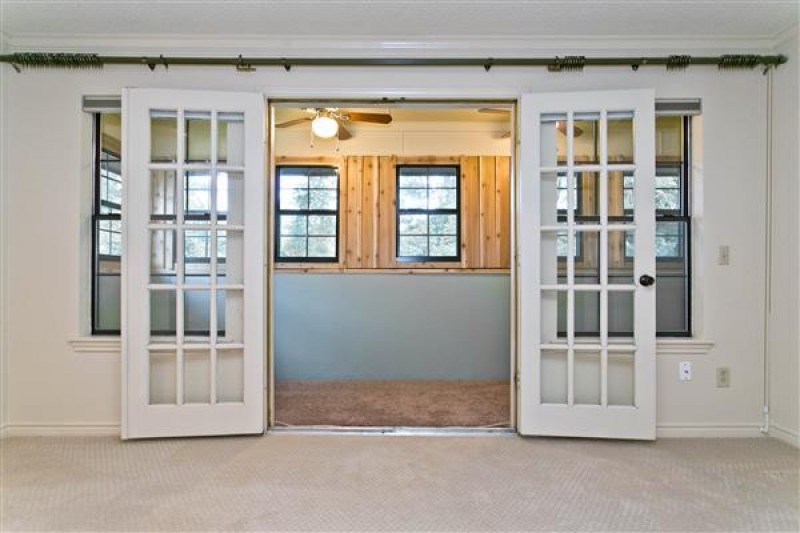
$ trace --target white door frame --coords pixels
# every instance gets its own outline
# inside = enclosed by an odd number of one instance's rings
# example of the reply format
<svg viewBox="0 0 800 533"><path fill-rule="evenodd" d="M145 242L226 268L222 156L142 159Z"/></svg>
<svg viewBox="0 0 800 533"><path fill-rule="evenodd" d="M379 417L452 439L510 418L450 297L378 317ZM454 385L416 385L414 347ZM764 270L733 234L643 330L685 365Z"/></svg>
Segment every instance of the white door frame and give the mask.
<svg viewBox="0 0 800 533"><path fill-rule="evenodd" d="M267 238L267 345L265 365L267 376L268 389L265 399L265 431L275 428L275 409L274 296L275 261L274 256L274 205L275 159L274 150L275 136L274 103L317 101L321 102L360 101L379 103L383 97L391 100L403 98L404 103L452 104L469 102L470 104L481 103L489 104L501 102L506 105L512 105L511 115L510 234L510 341L510 423L513 430L518 430L519 381L518 376L518 305L516 240L519 168L517 163L518 137L518 117L521 94L517 91L468 90L459 92L431 90L427 91L392 90L388 89L367 91L315 90L298 89L275 92L264 91L267 114L267 143L268 147L266 177L268 219Z"/></svg>
<svg viewBox="0 0 800 533"><path fill-rule="evenodd" d="M266 208L264 229L267 233L265 241L266 251L266 268L264 272L266 287L266 325L267 347L264 356L264 365L268 387L264 400L264 426L267 431L274 426L274 297L272 284L274 276L274 240L272 228L274 213L272 187L274 180L274 124L271 101L276 100L305 100L314 99L324 101L349 100L379 100L383 98L404 98L408 101L421 100L432 103L439 101L443 103L462 101L496 101L513 102L511 159L513 168L510 193L511 203L510 243L511 247L511 290L510 344L512 411L512 427L519 429L519 356L518 351L520 331L519 320L518 240L519 208L519 182L521 175L518 154L519 147L518 138L521 93L517 90L512 91L480 90L401 90L381 89L364 91L304 89L285 89L274 91L268 89L260 91L265 100L267 143L266 180ZM125 427L127 413L123 405L122 422ZM123 393L127 385L123 382ZM126 312L123 305L123 319ZM123 285L123 298L126 289Z"/></svg>

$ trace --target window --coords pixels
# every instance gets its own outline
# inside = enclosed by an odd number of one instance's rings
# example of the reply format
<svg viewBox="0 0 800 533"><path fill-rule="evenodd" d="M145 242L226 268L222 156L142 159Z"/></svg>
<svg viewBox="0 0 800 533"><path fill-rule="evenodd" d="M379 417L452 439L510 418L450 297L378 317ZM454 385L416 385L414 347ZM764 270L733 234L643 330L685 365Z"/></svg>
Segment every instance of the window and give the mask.
<svg viewBox="0 0 800 533"><path fill-rule="evenodd" d="M92 290L92 334L120 334L120 267L122 252L121 227L122 191L120 148L120 114L113 112L93 113L93 190L94 196L92 221L93 227ZM187 282L203 284L209 281L211 256L211 232L207 230L186 230L184 234L185 272ZM190 170L185 173L184 188L185 218L187 222L207 223L211 215L211 179L208 170ZM167 231L158 231L153 234L154 255L150 258L153 273L166 283L174 283L176 258L175 233ZM175 214L167 209L175 181L174 171L156 171L152 177L153 199L165 203L152 217L162 222L175 222ZM228 174L219 171L217 180L218 218L221 222L227 220L228 200ZM218 274L222 279L227 274L225 261L227 238L226 231L217 231ZM174 324L164 330L174 331Z"/></svg>
<svg viewBox="0 0 800 533"><path fill-rule="evenodd" d="M92 334L120 334L120 297L122 244L121 225L122 189L120 150L120 131L121 121L119 113L93 113L93 170L92 251L92 311L91 324Z"/></svg>
<svg viewBox="0 0 800 533"><path fill-rule="evenodd" d="M276 185L277 194L276 205L276 261L287 262L338 262L338 210L339 206L338 173L335 167L281 166L277 168Z"/></svg>
<svg viewBox="0 0 800 533"><path fill-rule="evenodd" d="M208 170L188 170L184 176L184 220L188 223L208 224L212 217L211 208L212 204L211 175ZM188 283L195 282L205 283L211 274L212 231L208 230L185 230L184 235L184 247L185 275ZM228 219L228 173L218 170L216 183L217 219L220 224L225 224ZM216 246L217 250L218 275L223 278L226 273L225 259L226 255L227 231L218 230ZM174 215L167 216L174 220Z"/></svg>
<svg viewBox="0 0 800 533"><path fill-rule="evenodd" d="M656 168L655 188L656 228L655 244L656 256L659 261L666 260L681 260L685 254L684 235L688 235L688 227L691 221L688 210L688 199L685 195L688 191L688 177L689 171L688 162L680 161L672 163L657 163ZM633 176L625 176L624 189L625 214L632 214L633 198ZM633 258L633 249L631 245L626 247L625 254L627 258Z"/></svg>
<svg viewBox="0 0 800 533"><path fill-rule="evenodd" d="M691 219L689 191L691 163L691 116L670 115L656 117L656 170L655 187L656 231L655 238L657 290L656 329L659 336L691 336ZM612 171L608 174L610 221L632 221L634 212L634 175L628 172ZM578 283L596 283L599 279L598 261L600 240L595 232L579 232L575 253L575 276ZM581 172L576 175L575 220L576 224L591 223L598 220L598 175L593 172ZM631 278L635 248L632 234L626 233L623 240L622 235L609 235L609 277L622 283ZM564 223L567 218L569 189L566 174L560 174L556 181L558 220ZM566 274L567 239L565 234L558 237L559 275L564 281ZM597 161L597 144L592 141L579 146L584 161ZM585 324L576 323L576 335L595 336L597 326L594 320L586 320ZM610 334L624 336L630 334L628 325L624 321ZM591 126L583 126L583 137L596 138ZM609 143L614 142L614 133L609 129Z"/></svg>
<svg viewBox="0 0 800 533"><path fill-rule="evenodd" d="M658 336L691 336L691 212L690 208L691 158L691 126L692 120L690 116L663 116L656 119L657 148L656 153L656 227L655 246L656 250L657 304L656 323Z"/></svg>
<svg viewBox="0 0 800 533"><path fill-rule="evenodd" d="M397 167L397 258L401 261L460 261L460 223L459 180L460 170L458 165L436 166L420 166L405 165Z"/></svg>

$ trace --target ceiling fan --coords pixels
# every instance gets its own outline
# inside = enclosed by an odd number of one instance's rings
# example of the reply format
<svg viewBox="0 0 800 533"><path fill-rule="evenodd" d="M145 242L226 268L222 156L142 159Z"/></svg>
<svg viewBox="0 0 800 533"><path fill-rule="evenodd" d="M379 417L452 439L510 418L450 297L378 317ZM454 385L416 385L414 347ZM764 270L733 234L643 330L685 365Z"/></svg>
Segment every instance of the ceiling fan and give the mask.
<svg viewBox="0 0 800 533"><path fill-rule="evenodd" d="M382 124L388 124L392 122L392 116L387 113L375 113L350 111L337 108L307 108L303 109L309 116L283 122L275 125L276 128L285 128L308 122L311 122L311 129L314 135L321 138L331 138L336 137L342 141L350 139L353 134L345 127L345 123L352 122L360 122Z"/></svg>
<svg viewBox="0 0 800 533"><path fill-rule="evenodd" d="M478 113L503 114L510 116L510 110L505 109L489 108L478 108ZM556 127L559 132L566 135L566 125L565 121L556 121ZM583 129L577 126L573 126L574 137L578 137L582 135ZM502 138L506 138L510 137L510 132L506 132L502 134Z"/></svg>

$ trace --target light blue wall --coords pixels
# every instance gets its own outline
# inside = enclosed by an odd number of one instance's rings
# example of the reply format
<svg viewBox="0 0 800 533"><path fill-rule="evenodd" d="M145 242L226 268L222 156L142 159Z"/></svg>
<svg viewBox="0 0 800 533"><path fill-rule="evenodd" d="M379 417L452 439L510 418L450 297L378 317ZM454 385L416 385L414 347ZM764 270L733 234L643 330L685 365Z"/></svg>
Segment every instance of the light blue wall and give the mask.
<svg viewBox="0 0 800 533"><path fill-rule="evenodd" d="M274 280L276 380L380 379L509 379L510 276L501 274L419 274L311 274L277 273Z"/></svg>

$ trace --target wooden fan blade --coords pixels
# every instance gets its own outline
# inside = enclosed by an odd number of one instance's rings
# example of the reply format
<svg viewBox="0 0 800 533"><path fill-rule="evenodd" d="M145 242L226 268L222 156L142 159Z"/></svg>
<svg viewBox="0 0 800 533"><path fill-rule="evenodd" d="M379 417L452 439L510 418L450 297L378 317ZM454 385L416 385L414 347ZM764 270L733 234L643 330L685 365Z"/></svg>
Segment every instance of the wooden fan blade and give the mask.
<svg viewBox="0 0 800 533"><path fill-rule="evenodd" d="M363 122L383 124L388 124L392 122L392 116L384 113L375 113L353 112L346 111L341 113L341 118L344 120L359 122Z"/></svg>
<svg viewBox="0 0 800 533"><path fill-rule="evenodd" d="M351 132L346 128L341 120L337 120L339 127L337 134L339 140L344 141L352 138Z"/></svg>
<svg viewBox="0 0 800 533"><path fill-rule="evenodd" d="M301 118L288 121L281 123L275 125L276 128L284 128L289 127L306 122L313 120L308 117L304 117L306 118Z"/></svg>
<svg viewBox="0 0 800 533"><path fill-rule="evenodd" d="M566 123L562 121L559 121L557 127L558 131L566 136ZM578 137L582 135L583 129L577 126L573 126L574 137Z"/></svg>
<svg viewBox="0 0 800 533"><path fill-rule="evenodd" d="M478 111L479 113L498 114L506 114L506 115L510 114L510 110L505 109L489 108L479 108Z"/></svg>

